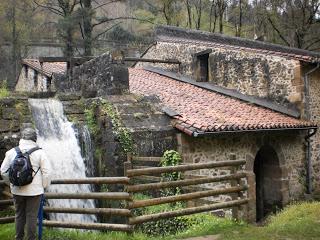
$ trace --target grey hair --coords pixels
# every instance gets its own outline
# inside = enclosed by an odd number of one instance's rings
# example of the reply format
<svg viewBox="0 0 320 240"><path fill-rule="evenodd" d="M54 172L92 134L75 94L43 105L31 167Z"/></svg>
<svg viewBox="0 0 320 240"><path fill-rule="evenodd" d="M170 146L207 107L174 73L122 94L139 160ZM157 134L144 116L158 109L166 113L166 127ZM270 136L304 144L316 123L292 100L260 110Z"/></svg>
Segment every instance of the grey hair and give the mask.
<svg viewBox="0 0 320 240"><path fill-rule="evenodd" d="M28 127L24 129L23 129L21 133L21 137L22 139L35 141L37 140L37 136L36 131L34 128Z"/></svg>

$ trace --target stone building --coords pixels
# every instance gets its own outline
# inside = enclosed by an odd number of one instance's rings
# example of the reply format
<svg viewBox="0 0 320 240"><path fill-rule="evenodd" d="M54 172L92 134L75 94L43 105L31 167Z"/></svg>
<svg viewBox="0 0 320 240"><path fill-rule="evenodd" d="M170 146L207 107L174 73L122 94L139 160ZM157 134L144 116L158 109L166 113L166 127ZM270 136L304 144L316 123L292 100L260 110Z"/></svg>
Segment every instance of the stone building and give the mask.
<svg viewBox="0 0 320 240"><path fill-rule="evenodd" d="M55 91L54 83L55 79L54 74L62 75L66 73L67 67L65 62L44 63L40 64L39 60L33 59L24 59L22 62L22 68L19 75L15 89L16 91L25 92L48 92Z"/></svg>
<svg viewBox="0 0 320 240"><path fill-rule="evenodd" d="M165 26L161 26L156 29L154 44L141 57L148 59L176 59L181 64L153 64L139 63L129 71L131 92L145 95L156 94L169 109L173 121L173 126L182 132L178 134L178 149L182 153L184 161L192 163L214 160L247 159L246 169L249 175L249 193L251 198L249 219L260 219L274 207L286 205L290 200L302 198L305 192L320 191L320 135L316 133L316 126L319 122L320 53L318 53L261 42L198 31ZM220 173L199 173L215 175Z"/></svg>
<svg viewBox="0 0 320 240"><path fill-rule="evenodd" d="M155 43L149 47L142 57L149 59L176 59L174 64L161 64L139 63L128 69L119 60L115 61L107 54L91 60L73 69L72 82L63 83L66 79L58 79L52 85L57 91L78 92L87 97L103 97L119 111L124 124L133 133L138 152L143 155L151 154L160 155L162 151L168 148L176 148L182 155L185 163L231 160L246 160L245 170L248 175L249 195L250 201L246 217L252 221L261 219L267 214L293 200L303 198L304 194L320 190L320 159L319 155L320 135L316 133L320 110L319 106L320 72L319 68L320 54L287 47L209 33L172 27L157 27L155 37ZM103 162L113 161L113 165L120 166L122 161L116 137L112 136L112 125L109 117L98 112L99 125L102 130ZM196 172L197 176L226 174L229 170ZM221 185L205 185L204 188L225 187ZM224 200L229 200L230 196L219 196ZM31 83L22 85L35 86L30 79ZM36 91L48 91L40 87ZM158 145L158 150L154 152L153 147ZM139 103L139 98L148 100ZM122 171L117 169L118 174Z"/></svg>

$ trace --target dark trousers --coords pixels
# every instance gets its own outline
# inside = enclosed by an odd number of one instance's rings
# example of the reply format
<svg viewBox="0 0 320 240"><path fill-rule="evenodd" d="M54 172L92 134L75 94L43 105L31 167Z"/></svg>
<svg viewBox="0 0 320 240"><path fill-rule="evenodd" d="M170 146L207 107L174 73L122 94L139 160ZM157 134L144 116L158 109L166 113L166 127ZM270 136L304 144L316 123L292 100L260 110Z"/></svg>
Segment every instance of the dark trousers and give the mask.
<svg viewBox="0 0 320 240"><path fill-rule="evenodd" d="M27 240L36 240L37 221L37 217L40 203L41 195L33 196L25 196L13 195L14 199L15 211L16 211L15 216L15 226L16 232L15 239L18 240L23 240L24 236L24 230L26 224L27 236Z"/></svg>

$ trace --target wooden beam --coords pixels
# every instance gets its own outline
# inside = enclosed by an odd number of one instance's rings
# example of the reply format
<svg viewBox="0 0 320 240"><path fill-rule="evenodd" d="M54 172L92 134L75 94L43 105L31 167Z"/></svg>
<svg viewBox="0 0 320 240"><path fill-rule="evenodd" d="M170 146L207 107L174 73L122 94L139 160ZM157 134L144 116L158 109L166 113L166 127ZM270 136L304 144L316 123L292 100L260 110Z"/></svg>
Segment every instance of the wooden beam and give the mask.
<svg viewBox="0 0 320 240"><path fill-rule="evenodd" d="M80 229L97 230L105 230L118 231L131 232L133 229L133 227L129 225L125 224L116 224L96 223L82 223L66 222L52 221L44 220L43 223L43 225L49 227L68 228Z"/></svg>
<svg viewBox="0 0 320 240"><path fill-rule="evenodd" d="M66 57L40 57L38 58L40 63L47 62L66 62L75 61L73 62L82 61L84 62L90 60L94 58L94 56L87 56L85 57L70 57L72 58Z"/></svg>
<svg viewBox="0 0 320 240"><path fill-rule="evenodd" d="M126 57L122 59L124 60L122 61L126 61L141 62L146 62L157 63L174 64L181 64L181 62L176 59L168 59L164 60L160 59L154 59L140 58L130 57Z"/></svg>
<svg viewBox="0 0 320 240"><path fill-rule="evenodd" d="M129 200L129 195L128 193L120 192L98 192L100 193L94 192L86 193L45 193L45 198L48 199L98 199L117 200Z"/></svg>
<svg viewBox="0 0 320 240"><path fill-rule="evenodd" d="M106 208L62 208L48 207L44 207L44 211L48 213L62 213L81 214L93 214L110 215L131 216L131 211L127 209Z"/></svg>
<svg viewBox="0 0 320 240"><path fill-rule="evenodd" d="M3 193L1 194L9 198L13 198L13 197L12 193L5 191L0 192Z"/></svg>
<svg viewBox="0 0 320 240"><path fill-rule="evenodd" d="M130 225L134 225L143 223L147 222L156 221L162 219L170 218L175 217L194 214L197 213L206 212L214 210L228 208L248 203L248 199L240 199L242 200L237 200L220 203L216 203L214 204L196 207L191 208L187 208L173 211L146 215L137 217L129 218L129 223Z"/></svg>
<svg viewBox="0 0 320 240"><path fill-rule="evenodd" d="M166 182L153 183L128 186L127 189L130 192L143 192L141 191L160 189L166 188L177 187L193 185L209 183L221 181L231 180L239 178L243 178L246 177L246 173L238 173L236 174L219 176L203 178L195 179L180 180L176 181Z"/></svg>
<svg viewBox="0 0 320 240"><path fill-rule="evenodd" d="M150 206L181 201L191 200L206 197L218 195L223 194L233 193L247 190L249 188L246 186L241 186L237 187L232 187L224 189L216 189L209 191L202 191L184 194L173 196L163 197L151 199L134 201L132 203L129 207L130 209Z"/></svg>
<svg viewBox="0 0 320 240"><path fill-rule="evenodd" d="M56 179L51 181L51 184L128 184L130 179L126 177L90 177L92 178L76 179Z"/></svg>
<svg viewBox="0 0 320 240"><path fill-rule="evenodd" d="M0 220L0 224L12 223L15 222L15 217L13 216L9 216L11 217L1 217Z"/></svg>
<svg viewBox="0 0 320 240"><path fill-rule="evenodd" d="M0 206L13 205L13 199L9 199L7 200L0 200Z"/></svg>
<svg viewBox="0 0 320 240"><path fill-rule="evenodd" d="M127 176L130 177L145 175L152 175L160 173L165 173L174 172L195 170L209 168L223 167L234 166L244 165L246 162L245 160L236 160L232 161L226 161L212 162L202 163L183 165L174 166L162 167L154 167L142 169L136 169L128 170L127 172Z"/></svg>
<svg viewBox="0 0 320 240"><path fill-rule="evenodd" d="M132 160L130 161L135 161L150 162L157 162L157 163L161 161L161 157L142 157L132 156Z"/></svg>
<svg viewBox="0 0 320 240"><path fill-rule="evenodd" d="M0 180L0 185L7 185L5 181L4 180Z"/></svg>

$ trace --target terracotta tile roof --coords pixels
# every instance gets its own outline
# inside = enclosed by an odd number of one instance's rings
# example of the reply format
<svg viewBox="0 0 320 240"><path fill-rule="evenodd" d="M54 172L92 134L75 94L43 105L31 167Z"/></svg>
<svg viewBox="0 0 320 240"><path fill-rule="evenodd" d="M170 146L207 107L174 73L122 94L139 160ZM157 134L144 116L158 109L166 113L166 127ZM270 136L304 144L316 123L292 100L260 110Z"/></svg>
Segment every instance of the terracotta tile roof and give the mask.
<svg viewBox="0 0 320 240"><path fill-rule="evenodd" d="M260 53L266 55L270 55L283 57L289 59L294 59L303 61L308 62L320 62L320 52L314 52L275 44L236 37L233 37L221 34L206 32L202 31L185 29L171 26L158 26L156 29L156 41L165 42L169 42L185 44L194 44L211 48L224 48L241 51Z"/></svg>
<svg viewBox="0 0 320 240"><path fill-rule="evenodd" d="M130 91L135 94L150 95L154 95L158 96L163 104L167 107L178 113L178 115L172 116L175 120L173 125L178 129L190 135L197 135L197 133L213 132L263 130L301 128L308 128L315 127L315 124L297 119L271 110L266 108L251 104L247 102L204 89L187 83L181 82L165 76L142 69L132 68L129 71Z"/></svg>
<svg viewBox="0 0 320 240"><path fill-rule="evenodd" d="M51 77L53 73L63 74L65 73L67 69L67 65L66 62L44 62L41 67L39 60L33 59L23 59L22 62L22 64L28 65L30 67L40 72L49 77Z"/></svg>

